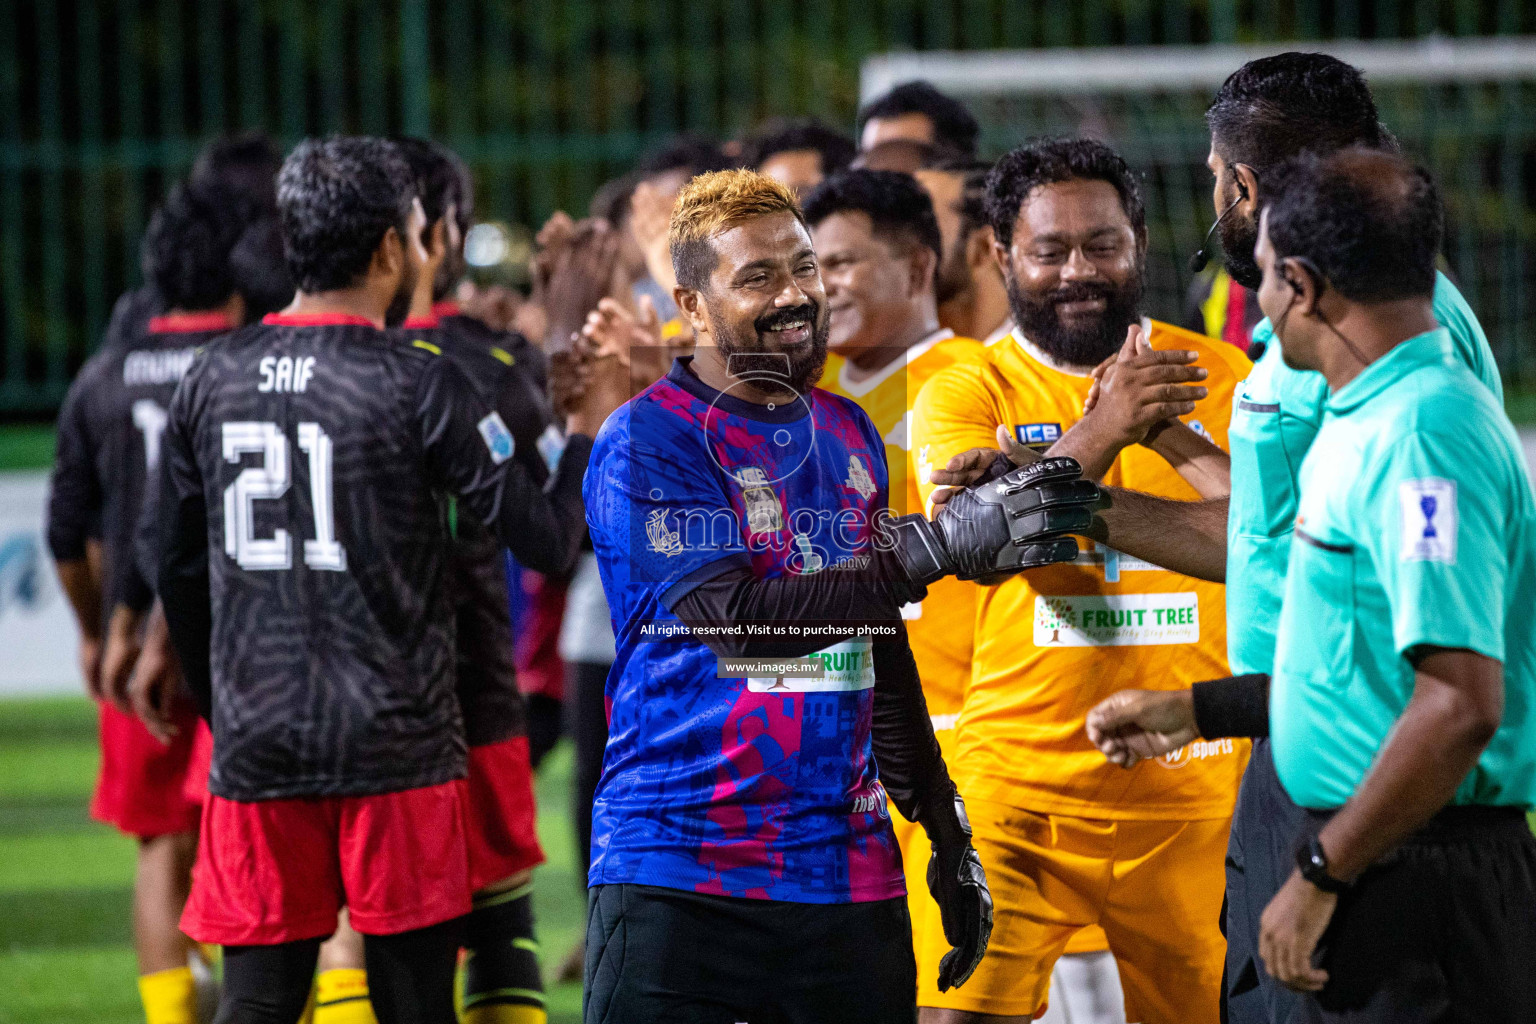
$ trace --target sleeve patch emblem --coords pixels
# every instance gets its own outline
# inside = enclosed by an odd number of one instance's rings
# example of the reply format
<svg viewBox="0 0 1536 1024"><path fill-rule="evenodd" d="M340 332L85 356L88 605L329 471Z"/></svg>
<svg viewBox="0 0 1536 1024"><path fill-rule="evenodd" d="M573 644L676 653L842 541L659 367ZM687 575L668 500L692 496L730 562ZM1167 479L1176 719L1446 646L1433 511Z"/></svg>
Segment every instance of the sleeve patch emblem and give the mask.
<svg viewBox="0 0 1536 1024"><path fill-rule="evenodd" d="M866 500L875 494L878 488L859 456L855 454L850 454L848 470L849 474L845 484Z"/></svg>
<svg viewBox="0 0 1536 1024"><path fill-rule="evenodd" d="M1432 477L1406 480L1398 484L1401 515L1400 561L1426 561L1455 564L1457 553L1458 517L1456 481Z"/></svg>
<svg viewBox="0 0 1536 1024"><path fill-rule="evenodd" d="M477 423L477 427L495 464L499 465L512 457L515 451L515 441L504 422L497 412L493 411Z"/></svg>

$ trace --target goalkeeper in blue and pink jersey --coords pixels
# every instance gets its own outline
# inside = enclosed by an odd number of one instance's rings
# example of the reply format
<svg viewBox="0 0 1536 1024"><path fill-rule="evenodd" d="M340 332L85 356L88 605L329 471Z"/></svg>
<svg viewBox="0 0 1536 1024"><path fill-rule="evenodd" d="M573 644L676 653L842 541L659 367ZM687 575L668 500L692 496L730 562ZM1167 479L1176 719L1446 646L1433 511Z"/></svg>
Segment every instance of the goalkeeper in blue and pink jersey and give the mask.
<svg viewBox="0 0 1536 1024"><path fill-rule="evenodd" d="M954 949L941 966L940 986L961 984L986 951L992 905L959 798L934 738L899 609L944 575L983 579L1075 557L1077 543L1063 535L1088 528L1099 493L1071 460L1049 460L965 493L965 504L930 522L919 514L888 519L884 443L864 413L851 402L813 387L824 365L829 312L812 243L790 190L752 171L725 171L696 177L680 194L670 229L679 307L692 323L698 350L609 418L598 437L584 488L588 521L617 635L617 659L608 680L609 740L594 807L586 976L586 1021L693 1022L858 1020L878 1024L913 1021L916 982L900 852L891 833L887 803L924 826L935 848L927 877Z"/></svg>

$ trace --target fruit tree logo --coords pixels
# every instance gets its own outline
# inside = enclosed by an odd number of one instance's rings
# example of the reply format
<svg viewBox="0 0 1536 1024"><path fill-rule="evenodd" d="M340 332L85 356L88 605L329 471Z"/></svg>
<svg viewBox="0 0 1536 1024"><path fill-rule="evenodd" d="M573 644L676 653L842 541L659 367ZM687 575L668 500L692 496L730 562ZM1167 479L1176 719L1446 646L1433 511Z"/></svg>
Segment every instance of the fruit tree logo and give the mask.
<svg viewBox="0 0 1536 1024"><path fill-rule="evenodd" d="M1049 644L1061 644L1060 631L1064 629L1072 629L1075 622L1075 609L1070 601L1057 597L1049 597L1037 602L1038 625L1043 630L1051 630L1051 637L1045 642Z"/></svg>

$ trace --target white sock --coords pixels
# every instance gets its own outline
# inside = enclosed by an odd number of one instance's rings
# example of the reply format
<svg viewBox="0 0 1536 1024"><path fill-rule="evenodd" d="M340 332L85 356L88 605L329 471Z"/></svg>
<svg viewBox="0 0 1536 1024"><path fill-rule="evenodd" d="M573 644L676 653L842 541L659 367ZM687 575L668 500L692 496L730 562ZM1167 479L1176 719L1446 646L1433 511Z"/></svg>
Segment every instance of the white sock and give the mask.
<svg viewBox="0 0 1536 1024"><path fill-rule="evenodd" d="M1112 953L1102 952L1064 955L1058 960L1052 975L1050 994L1050 1008L1043 1021L1054 1021L1058 1024L1126 1024L1124 1012L1124 998L1117 967ZM1055 1015L1059 1007L1061 1015L1058 1019Z"/></svg>

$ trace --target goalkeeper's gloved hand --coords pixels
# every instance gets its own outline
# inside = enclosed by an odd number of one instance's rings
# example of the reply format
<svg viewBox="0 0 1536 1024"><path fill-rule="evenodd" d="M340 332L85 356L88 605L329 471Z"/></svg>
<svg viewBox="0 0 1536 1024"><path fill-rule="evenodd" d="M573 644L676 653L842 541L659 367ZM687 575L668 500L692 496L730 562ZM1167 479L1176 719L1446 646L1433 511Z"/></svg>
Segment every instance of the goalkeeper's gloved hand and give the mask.
<svg viewBox="0 0 1536 1024"><path fill-rule="evenodd" d="M923 816L922 823L934 848L927 871L928 887L940 910L945 939L953 947L940 961L938 988L940 992L962 985L973 973L986 952L993 923L993 904L983 868L971 841L972 835L963 801L951 784L952 802L947 806L933 806Z"/></svg>
<svg viewBox="0 0 1536 1024"><path fill-rule="evenodd" d="M1081 479L1081 468L1075 459L1057 456L1024 466L953 496L932 522L919 514L898 517L889 526L895 541L894 553L911 581L924 585L949 574L967 580L1005 576L1034 567L1075 560L1078 552L1077 542L1066 534L1087 531L1093 520L1093 511L1103 505L1103 491L1096 483Z"/></svg>

